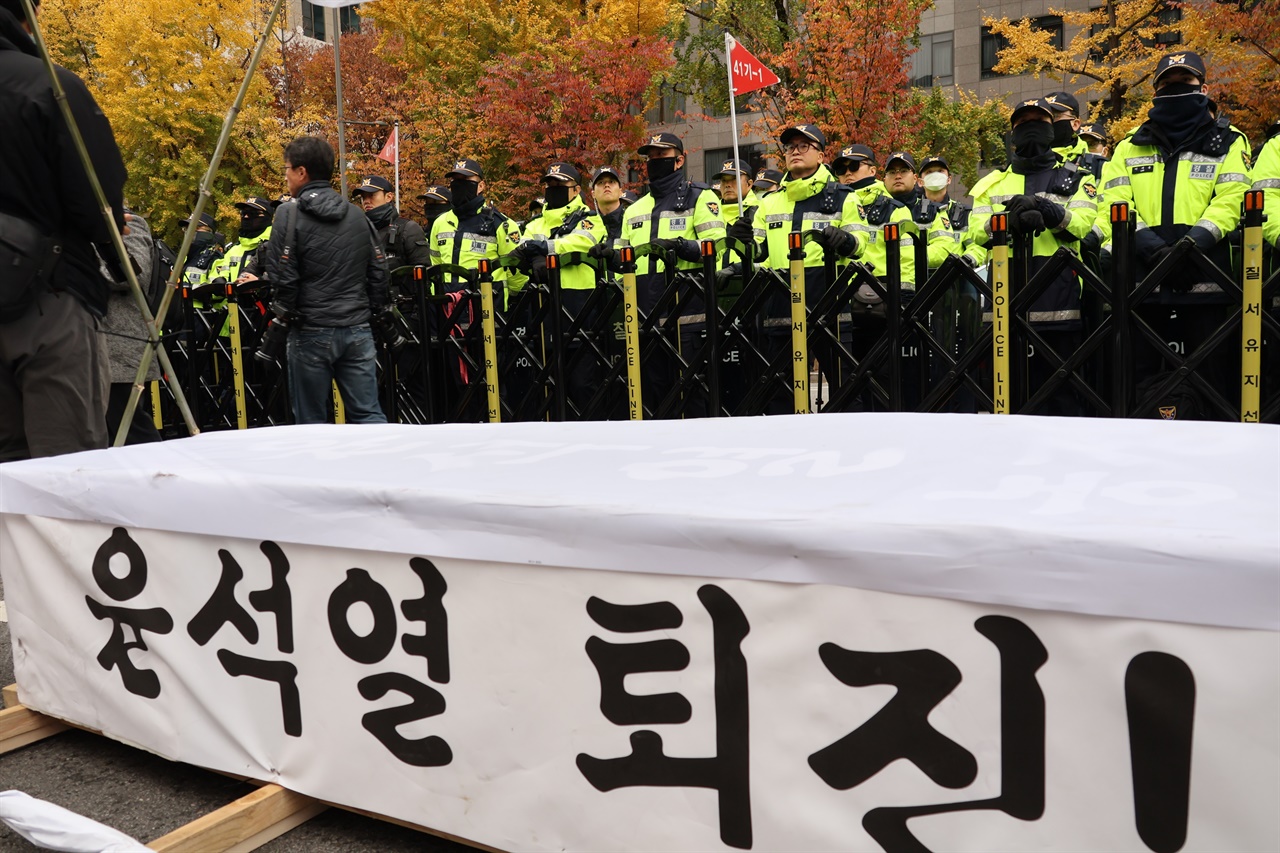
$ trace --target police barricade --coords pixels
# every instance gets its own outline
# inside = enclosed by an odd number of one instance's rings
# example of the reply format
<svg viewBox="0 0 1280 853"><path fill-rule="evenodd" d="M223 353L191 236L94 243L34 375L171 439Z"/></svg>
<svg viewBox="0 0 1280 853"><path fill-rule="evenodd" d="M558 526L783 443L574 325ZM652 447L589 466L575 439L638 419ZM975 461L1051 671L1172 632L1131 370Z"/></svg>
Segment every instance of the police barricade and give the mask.
<svg viewBox="0 0 1280 853"><path fill-rule="evenodd" d="M174 758L508 850L1141 851L1280 849L1280 622L1275 605L1277 427L1074 419L884 413L635 423L481 424L288 427L232 432L0 466L0 557L20 701L35 710Z"/></svg>

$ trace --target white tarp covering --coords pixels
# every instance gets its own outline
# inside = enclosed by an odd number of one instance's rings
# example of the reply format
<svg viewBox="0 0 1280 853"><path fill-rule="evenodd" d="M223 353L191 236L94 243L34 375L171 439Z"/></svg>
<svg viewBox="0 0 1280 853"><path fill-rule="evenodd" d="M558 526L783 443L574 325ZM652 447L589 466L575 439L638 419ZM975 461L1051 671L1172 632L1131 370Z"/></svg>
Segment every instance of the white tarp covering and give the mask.
<svg viewBox="0 0 1280 853"><path fill-rule="evenodd" d="M23 702L154 751L511 850L640 851L731 850L1137 851L1280 850L1280 654L1279 431L1271 427L886 414L630 424L265 429L0 467L0 555Z"/></svg>
<svg viewBox="0 0 1280 853"><path fill-rule="evenodd" d="M716 419L677 422L281 428L207 434L190 439L0 467L0 513L96 521L134 528L210 534L522 564L828 584L1062 611L1280 630L1280 428L1262 425L1042 418L888 414Z"/></svg>

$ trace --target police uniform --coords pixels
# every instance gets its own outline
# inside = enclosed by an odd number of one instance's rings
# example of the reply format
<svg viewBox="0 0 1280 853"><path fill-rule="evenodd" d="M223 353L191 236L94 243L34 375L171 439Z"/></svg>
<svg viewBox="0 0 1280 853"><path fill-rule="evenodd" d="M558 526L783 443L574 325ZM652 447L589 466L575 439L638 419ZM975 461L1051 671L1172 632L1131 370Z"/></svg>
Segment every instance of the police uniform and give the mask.
<svg viewBox="0 0 1280 853"><path fill-rule="evenodd" d="M1034 276L1062 247L1079 254L1079 243L1092 229L1096 218L1098 193L1095 179L1089 171L1070 167L1051 153L1024 164L1019 164L1015 148L1014 164L998 174L976 198L969 226L971 239L989 246L992 215L1009 210L1012 201L1031 199L1042 214L1044 229L1032 235L1028 274ZM1082 327L1081 282L1071 270L1063 270L1030 306L1029 319L1060 357L1068 357L1078 344ZM1041 413L1071 415L1079 413L1079 401L1067 386L1060 387ZM1043 98L1021 102L1010 115L1011 124L1024 112L1031 111L1052 119L1053 110ZM1052 374L1046 359L1032 357L1029 361L1031 393ZM1015 232L1021 227L1011 214L1010 230Z"/></svg>
<svg viewBox="0 0 1280 853"><path fill-rule="evenodd" d="M738 201L727 202L722 199L722 214L726 226L732 225L741 216L751 221L754 215L754 209L759 205L759 200L749 185L747 185L745 194L741 194ZM712 180L719 181L726 178L740 177L740 185L745 185L749 174L739 161L730 159L724 161L719 172L712 176Z"/></svg>
<svg viewBox="0 0 1280 853"><path fill-rule="evenodd" d="M239 234L236 241L227 249L225 254L213 262L207 274L207 280L222 278L233 283L245 272L256 259L260 248L271 238L271 216L277 204L263 197L250 197L234 206L241 211L242 218L264 218L267 224L263 230L251 235Z"/></svg>
<svg viewBox="0 0 1280 853"><path fill-rule="evenodd" d="M1102 155L1090 153L1087 139L1083 138L1084 125L1070 144L1059 146L1053 149L1068 166L1073 165L1091 172L1096 180L1101 178L1102 167L1106 160ZM1059 91L1048 94L1044 99L1055 113L1055 126L1059 123L1056 116L1067 112L1079 119L1081 115L1078 100L1071 94Z"/></svg>
<svg viewBox="0 0 1280 853"><path fill-rule="evenodd" d="M866 236L867 244L859 258L869 266L877 277L883 279L887 274L887 248L883 236L884 225L891 223L905 224L912 221L912 211L908 206L893 198L882 182L871 176L849 185L855 194L864 221L853 228ZM908 229L900 227L901 288L903 292L915 292L915 266L914 241ZM832 168L838 170L844 166L863 162L876 163L874 154L868 146L853 145L845 147L832 162ZM857 296L855 310L860 306L864 310L878 310L879 298L869 287L861 287Z"/></svg>
<svg viewBox="0 0 1280 853"><path fill-rule="evenodd" d="M725 225L719 200L707 184L688 180L682 169L658 178L650 177L650 192L627 207L623 217L622 241L636 247L670 240L666 257L656 254L637 257L637 298L642 315L646 317L658 309L658 303L667 286L666 272L698 272L702 268L699 243L704 240L721 241L725 238ZM652 409L658 406L674 384L679 367L660 351L642 359L642 386L646 405ZM652 135L637 151L642 158L655 151L675 149L678 158L684 152L682 140L670 132ZM680 313L690 317L703 311L700 294L686 286L679 291L679 299L685 303ZM681 332L682 346L694 342L696 331L687 322ZM664 314L672 308L666 304Z"/></svg>
<svg viewBox="0 0 1280 853"><path fill-rule="evenodd" d="M1104 170L1102 186L1107 204L1127 201L1135 228L1133 239L1136 274L1141 281L1183 237L1190 237L1201 251L1222 270L1231 270L1229 241L1225 239L1240 223L1243 197L1250 186L1248 141L1224 117L1214 118L1200 89L1205 78L1205 66L1197 54L1187 51L1166 54L1157 65L1154 81L1157 91L1147 120L1119 143ZM1196 264L1184 263L1161 283L1158 296L1134 308L1173 349L1185 357L1200 345L1225 318L1232 299L1214 282L1201 280ZM1233 355L1220 345L1203 364L1201 374L1213 384L1228 390L1237 382L1232 365L1238 363L1238 347ZM1139 384L1168 369L1167 363L1143 343L1134 349L1136 380ZM1192 73L1200 84L1160 84L1164 74L1179 69ZM1098 224L1104 250L1110 250L1112 241L1110 216L1099 218ZM1173 117L1165 115L1172 105Z"/></svg>
<svg viewBox="0 0 1280 853"><path fill-rule="evenodd" d="M627 206L620 197L618 206L612 211L607 214L601 214L600 217L606 229L606 236L601 240L607 240L610 246L621 236L624 212ZM593 189L601 177L611 177L621 186L623 182L617 171L609 166L600 166L593 171L591 179L591 185Z"/></svg>
<svg viewBox="0 0 1280 853"><path fill-rule="evenodd" d="M1263 225L1264 240L1280 253L1280 121L1269 128L1269 137L1260 150L1251 175L1253 182L1251 189L1263 191L1264 196L1264 212L1266 216Z"/></svg>
<svg viewBox="0 0 1280 853"><path fill-rule="evenodd" d="M486 202L482 195L462 206L455 204L433 223L430 241L430 260L433 265L448 264L476 270L482 258L494 261L495 300L501 308L505 303L497 296L503 283L508 291L518 291L527 281L527 275L505 269L496 269L497 259L510 253L520 242L520 232L514 221ZM482 167L475 160L463 159L456 162L453 169L445 175L449 178L483 177ZM466 281L450 274L444 277L445 290L452 292L462 289Z"/></svg>
<svg viewBox="0 0 1280 853"><path fill-rule="evenodd" d="M366 215L374 226L377 233L379 244L387 258L388 268L392 273L392 284L407 277L408 269L395 276L396 271L409 267L430 265L431 258L424 229L416 221L400 216L394 203L387 203L381 206L366 211ZM395 188L388 180L380 176L367 176L353 192L363 194L371 194L376 192L393 193Z"/></svg>
<svg viewBox="0 0 1280 853"><path fill-rule="evenodd" d="M572 197L564 206L552 207L548 201L541 216L526 226L518 253L524 256L543 259L550 254L564 257L577 253L586 254L603 239L607 239L607 231L600 215L588 208L580 194ZM578 345L563 341L568 350L565 355L568 400L579 413L584 411L600 381L601 376L600 363L591 352L577 354ZM578 319L586 307L596 287L596 275L592 266L582 263L560 266L561 305L567 316ZM548 196L556 186L569 187L580 185L581 175L574 166L563 161L550 164L542 179ZM590 330L595 324L594 317L581 317L583 330ZM537 283L544 279L540 273L530 277ZM568 321L563 324L563 331L568 332ZM545 260L539 267L545 270Z"/></svg>

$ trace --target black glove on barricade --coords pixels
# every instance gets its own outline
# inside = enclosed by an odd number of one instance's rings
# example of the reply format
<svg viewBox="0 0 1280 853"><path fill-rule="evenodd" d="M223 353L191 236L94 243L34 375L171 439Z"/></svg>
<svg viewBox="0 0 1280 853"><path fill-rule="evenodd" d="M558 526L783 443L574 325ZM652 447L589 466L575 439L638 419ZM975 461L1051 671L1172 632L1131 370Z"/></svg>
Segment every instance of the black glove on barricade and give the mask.
<svg viewBox="0 0 1280 853"><path fill-rule="evenodd" d="M836 227L829 227L820 231L814 239L819 245L841 257L847 257L853 254L857 248L857 242L853 235Z"/></svg>
<svg viewBox="0 0 1280 853"><path fill-rule="evenodd" d="M546 255L534 257L530 262L530 271L529 273L530 281L536 284L546 284L548 280Z"/></svg>
<svg viewBox="0 0 1280 853"><path fill-rule="evenodd" d="M604 243L597 243L590 248L587 253L589 257L603 260L607 262L613 260L617 253L613 247Z"/></svg>
<svg viewBox="0 0 1280 853"><path fill-rule="evenodd" d="M752 223L743 219L740 219L728 227L727 232L727 237L742 243L750 245L754 243L754 229Z"/></svg>
<svg viewBox="0 0 1280 853"><path fill-rule="evenodd" d="M652 242L669 254L673 254L680 260L697 262L700 258L700 248L698 242L685 238L660 238Z"/></svg>
<svg viewBox="0 0 1280 853"><path fill-rule="evenodd" d="M742 275L742 263L735 262L728 265L723 268L716 271L715 276L717 289L723 289L731 279Z"/></svg>

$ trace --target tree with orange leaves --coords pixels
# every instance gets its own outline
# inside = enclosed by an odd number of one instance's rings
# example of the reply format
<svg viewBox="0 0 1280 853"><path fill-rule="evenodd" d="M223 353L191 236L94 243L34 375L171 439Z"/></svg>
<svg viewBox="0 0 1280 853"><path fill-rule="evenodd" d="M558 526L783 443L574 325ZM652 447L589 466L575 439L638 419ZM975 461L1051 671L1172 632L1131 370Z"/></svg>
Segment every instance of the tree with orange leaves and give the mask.
<svg viewBox="0 0 1280 853"><path fill-rule="evenodd" d="M1182 29L1184 46L1201 54L1206 59L1208 78L1206 90L1239 128L1244 131L1255 146L1262 142L1265 129L1280 117L1280 3L1261 0L1233 0L1225 3L1214 0L1188 0L1182 4Z"/></svg>

